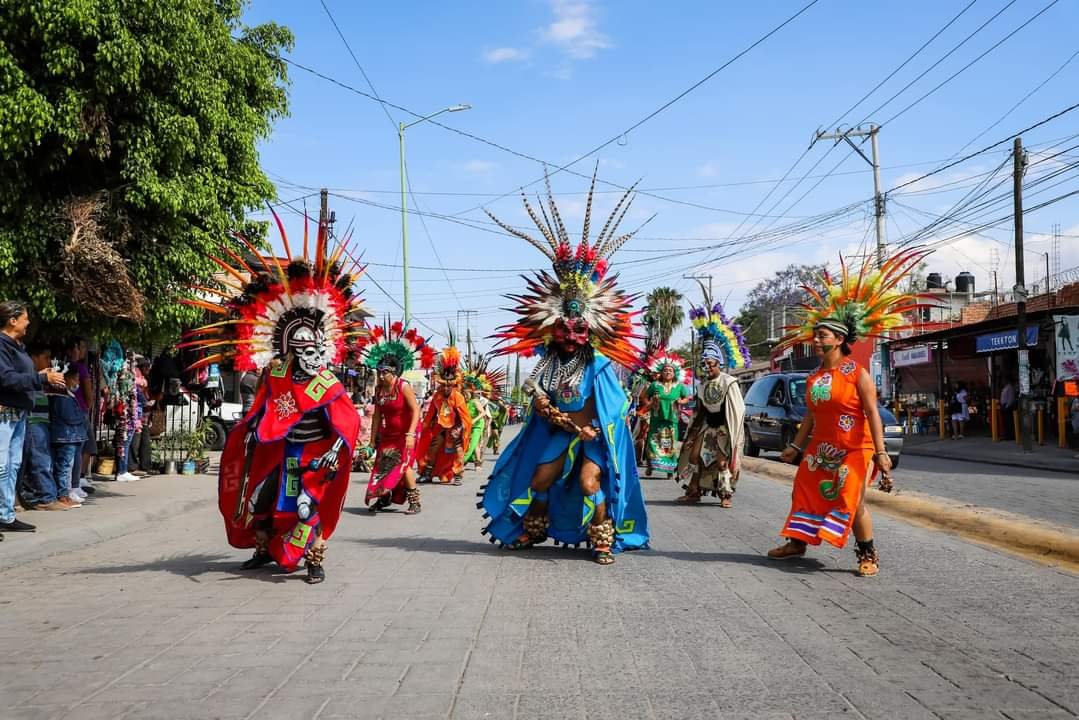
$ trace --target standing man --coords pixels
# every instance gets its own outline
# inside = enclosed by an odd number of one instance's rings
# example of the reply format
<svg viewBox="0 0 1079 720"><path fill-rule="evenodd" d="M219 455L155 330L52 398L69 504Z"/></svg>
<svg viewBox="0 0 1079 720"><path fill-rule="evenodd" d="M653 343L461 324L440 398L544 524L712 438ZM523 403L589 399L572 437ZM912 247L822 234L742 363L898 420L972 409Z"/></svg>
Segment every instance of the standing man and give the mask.
<svg viewBox="0 0 1079 720"><path fill-rule="evenodd" d="M64 382L63 375L50 369L37 371L23 344L23 340L30 322L27 305L23 302L10 300L0 303L0 532L34 532L35 526L16 519L14 508L17 478L22 463L24 442L27 424L27 416L33 405L33 393L43 390L46 384L61 386Z"/></svg>
<svg viewBox="0 0 1079 720"><path fill-rule="evenodd" d="M1002 439L1007 440L1014 439L1014 412L1017 407L1017 395L1014 380L1009 375L1004 386L1001 391L1000 400L1000 408L1002 419L1003 430Z"/></svg>

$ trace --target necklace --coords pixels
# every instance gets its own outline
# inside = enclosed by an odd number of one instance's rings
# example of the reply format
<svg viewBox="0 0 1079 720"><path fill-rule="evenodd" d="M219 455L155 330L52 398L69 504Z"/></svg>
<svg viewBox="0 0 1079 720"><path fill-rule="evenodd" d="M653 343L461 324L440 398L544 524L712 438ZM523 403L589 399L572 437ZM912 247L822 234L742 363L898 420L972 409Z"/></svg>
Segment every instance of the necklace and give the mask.
<svg viewBox="0 0 1079 720"><path fill-rule="evenodd" d="M585 367L592 358L592 349L589 345L580 349L567 361L563 361L557 352L551 352L541 358L532 374L532 380L549 394L553 394L564 387L577 387L583 378Z"/></svg>

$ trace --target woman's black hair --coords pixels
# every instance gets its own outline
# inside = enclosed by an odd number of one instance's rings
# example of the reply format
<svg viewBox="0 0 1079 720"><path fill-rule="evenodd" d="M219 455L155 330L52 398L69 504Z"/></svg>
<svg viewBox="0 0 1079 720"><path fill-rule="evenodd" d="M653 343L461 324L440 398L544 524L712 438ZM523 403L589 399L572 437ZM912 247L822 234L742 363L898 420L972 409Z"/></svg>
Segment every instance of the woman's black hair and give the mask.
<svg viewBox="0 0 1079 720"><path fill-rule="evenodd" d="M379 368L392 368L392 372L396 375L400 375L401 370L399 359L395 356L387 354L380 358L378 364Z"/></svg>
<svg viewBox="0 0 1079 720"><path fill-rule="evenodd" d="M852 351L850 344L850 340L844 339L840 345L840 349L841 353L845 356L851 355Z"/></svg>
<svg viewBox="0 0 1079 720"><path fill-rule="evenodd" d="M8 300L0 303L0 328L6 328L11 321L18 318L28 311L28 304L19 300Z"/></svg>

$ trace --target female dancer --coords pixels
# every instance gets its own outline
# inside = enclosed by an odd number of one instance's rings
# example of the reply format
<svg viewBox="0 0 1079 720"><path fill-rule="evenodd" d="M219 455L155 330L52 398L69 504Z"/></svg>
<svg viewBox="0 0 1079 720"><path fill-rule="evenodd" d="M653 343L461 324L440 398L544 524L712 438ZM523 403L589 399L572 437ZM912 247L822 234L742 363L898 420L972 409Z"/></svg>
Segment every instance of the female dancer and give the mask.
<svg viewBox="0 0 1079 720"><path fill-rule="evenodd" d="M782 461L799 464L793 485L792 506L781 535L788 538L787 543L768 552L770 558L780 560L803 556L808 544L818 545L824 540L842 549L852 529L855 535L859 577L876 576L879 571L879 557L874 545L872 521L863 501L868 482L879 471L881 491L891 491L891 463L885 447L875 386L866 369L849 357L852 343L860 338L879 337L884 331L904 329L904 313L920 308L919 296L897 292L895 287L928 253L911 249L888 260L878 272L867 262L856 277L849 274L845 265L838 283L825 275L823 294L807 289L817 305L805 305L805 322L788 333L779 347L811 341L822 364L806 381L806 412L796 437L781 454Z"/></svg>
<svg viewBox="0 0 1079 720"><path fill-rule="evenodd" d="M402 504L407 500L408 504L405 514L412 515L421 512L420 494L412 464L415 457L416 431L420 416L419 404L411 385L401 377L403 372L416 368L430 368L434 361L434 351L413 329L404 333L402 323L394 323L389 329L376 327L361 349L365 364L375 367L377 374L371 444L375 457L365 499L369 512L376 513L393 503Z"/></svg>
<svg viewBox="0 0 1079 720"><path fill-rule="evenodd" d="M650 402L650 414L646 444L646 476L651 477L654 469L667 473L668 478L672 477L678 462L679 426L679 409L690 402L691 391L683 381L685 373L683 360L678 355L659 349L647 362L649 370L659 378L648 386L646 395Z"/></svg>

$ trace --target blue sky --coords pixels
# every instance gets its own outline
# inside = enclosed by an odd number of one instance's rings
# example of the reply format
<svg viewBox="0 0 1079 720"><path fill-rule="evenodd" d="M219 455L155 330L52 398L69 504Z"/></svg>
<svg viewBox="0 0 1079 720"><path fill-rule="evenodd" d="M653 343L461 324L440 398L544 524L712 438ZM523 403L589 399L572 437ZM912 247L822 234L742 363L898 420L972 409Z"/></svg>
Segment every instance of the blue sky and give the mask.
<svg viewBox="0 0 1079 720"><path fill-rule="evenodd" d="M818 127L879 122L883 186L890 189L938 167L944 160L979 149L1079 101L1079 3L1063 0L904 114L895 115L1038 13L1050 0L859 3L821 0L796 20L671 107L571 169L590 175L598 159L600 179L625 186L637 180L663 198L638 196L624 227L655 217L614 259L628 289L643 293L658 285L672 285L697 302L700 293L684 273L712 272L716 297L735 311L754 284L788 263L835 262L840 253L856 254L872 237L872 178L866 163L846 147L823 141L806 154L784 184L771 183L792 168ZM522 0L514 2L388 3L325 1L376 90L385 99L423 115L460 102L473 109L440 117L446 124L558 166L613 138L686 89L801 8L806 2L719 3L592 0ZM410 221L411 309L428 333L456 323L459 310L472 310L473 335L486 336L509 317L501 294L521 289L516 270L541 267L545 258L523 241L493 232L482 205L510 224L528 225L516 188L543 177L541 165L424 122L407 130L407 158L417 211L457 217L473 226L413 214ZM372 278L400 302L402 292L397 131L378 103L292 67L291 111L261 148L262 162L286 200L326 185L341 226L352 221ZM1006 192L1008 167L992 176L1010 152L1010 143L905 188L888 203L887 239L902 240L948 209L982 180ZM370 91L319 1L254 0L248 22L276 21L293 29L297 45L288 57L358 89ZM1035 153L1029 179L1060 171L1032 190L1028 206L1079 188L1079 176L1065 164L1079 159L1079 109L1023 136ZM1015 281L1009 221L941 246L930 265L949 276L969 269L983 289L996 266L1004 287ZM1079 204L1074 197L1027 216L1028 283L1041 281L1052 224L1062 225L1061 269L1079 266ZM570 229L580 226L588 180L563 172L551 179ZM957 20L895 76L851 112L846 111L970 4ZM372 311L399 318L401 310L369 281L360 281ZM792 223L862 202L811 231L795 232ZM998 12L998 17L894 100L884 103ZM979 139L974 139L1059 68L1059 73ZM609 209L618 196L606 185L596 199L596 213ZM740 244L686 255L685 251L735 238ZM951 238L964 228L947 228L927 239ZM390 108L393 122L415 118ZM785 234L759 238L759 232L784 228ZM794 185L819 160L809 179ZM298 233L298 218L284 219ZM317 212L318 195L306 199ZM777 217L745 217L751 211Z"/></svg>

